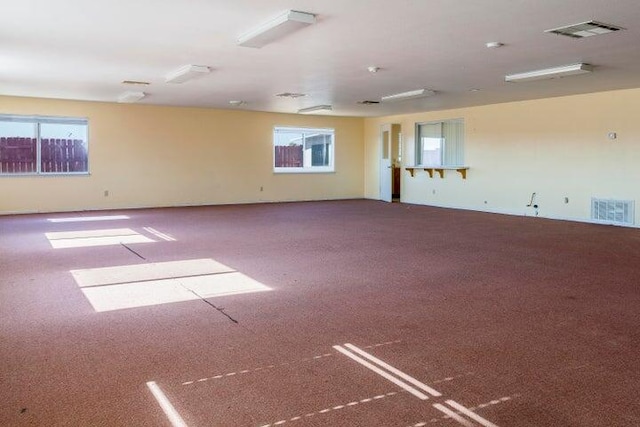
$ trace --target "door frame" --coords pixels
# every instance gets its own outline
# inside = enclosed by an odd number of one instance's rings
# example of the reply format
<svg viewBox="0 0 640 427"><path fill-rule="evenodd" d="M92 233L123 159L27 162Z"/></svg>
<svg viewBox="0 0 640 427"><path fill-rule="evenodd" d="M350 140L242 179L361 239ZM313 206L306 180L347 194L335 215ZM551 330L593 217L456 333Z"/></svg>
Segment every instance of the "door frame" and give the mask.
<svg viewBox="0 0 640 427"><path fill-rule="evenodd" d="M398 154L401 153L401 125L396 123L385 123L380 126L379 139L378 161L379 167L379 200L389 202L393 202L394 188L394 167L400 167L401 161Z"/></svg>

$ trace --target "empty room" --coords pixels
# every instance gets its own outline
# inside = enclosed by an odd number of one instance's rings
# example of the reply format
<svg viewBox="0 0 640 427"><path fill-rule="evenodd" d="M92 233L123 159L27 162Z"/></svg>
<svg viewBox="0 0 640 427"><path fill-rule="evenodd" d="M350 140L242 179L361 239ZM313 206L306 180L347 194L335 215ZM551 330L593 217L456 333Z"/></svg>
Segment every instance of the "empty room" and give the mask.
<svg viewBox="0 0 640 427"><path fill-rule="evenodd" d="M543 427L640 426L640 210L634 207L640 196L640 8L636 0L446 1L241 0L100 2L31 0L5 3L0 16L0 426L305 427L309 426L426 427Z"/></svg>

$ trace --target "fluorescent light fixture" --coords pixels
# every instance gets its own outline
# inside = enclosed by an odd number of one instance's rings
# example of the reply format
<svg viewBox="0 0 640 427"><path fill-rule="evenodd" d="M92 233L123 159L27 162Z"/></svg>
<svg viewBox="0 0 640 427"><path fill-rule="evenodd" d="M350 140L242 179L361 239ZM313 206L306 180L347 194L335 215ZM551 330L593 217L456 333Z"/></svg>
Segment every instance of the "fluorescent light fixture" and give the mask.
<svg viewBox="0 0 640 427"><path fill-rule="evenodd" d="M182 83L187 81L201 76L210 72L210 68L206 66L196 65L186 65L168 74L165 79L165 83L173 83L177 84Z"/></svg>
<svg viewBox="0 0 640 427"><path fill-rule="evenodd" d="M332 106L330 105L316 105L318 106L314 106L305 108L298 110L299 115L300 114L307 114L315 112L324 111L332 111Z"/></svg>
<svg viewBox="0 0 640 427"><path fill-rule="evenodd" d="M582 63L574 64L538 70L521 73L506 75L504 80L507 82L522 82L556 78L568 76L588 73L593 71L593 65Z"/></svg>
<svg viewBox="0 0 640 427"><path fill-rule="evenodd" d="M301 28L316 23L316 18L314 14L292 10L288 10L273 19L242 35L238 40L238 45L246 47L259 48L275 40L283 37Z"/></svg>
<svg viewBox="0 0 640 427"><path fill-rule="evenodd" d="M419 90L414 90L395 94L381 97L381 101L384 102L400 101L431 96L435 94L435 91L426 89L417 89Z"/></svg>
<svg viewBox="0 0 640 427"><path fill-rule="evenodd" d="M143 92L133 91L129 91L122 93L118 98L118 102L121 103L134 103L142 99L147 95Z"/></svg>

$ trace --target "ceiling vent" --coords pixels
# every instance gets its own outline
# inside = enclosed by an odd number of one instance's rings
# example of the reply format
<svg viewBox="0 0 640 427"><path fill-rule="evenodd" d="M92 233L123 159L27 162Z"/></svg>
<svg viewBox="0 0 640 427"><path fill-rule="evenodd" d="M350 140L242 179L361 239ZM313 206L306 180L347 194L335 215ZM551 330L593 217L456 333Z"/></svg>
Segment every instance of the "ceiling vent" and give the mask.
<svg viewBox="0 0 640 427"><path fill-rule="evenodd" d="M363 105L376 105L380 104L380 101L368 100L362 100L364 101L359 101L356 103Z"/></svg>
<svg viewBox="0 0 640 427"><path fill-rule="evenodd" d="M592 220L608 224L625 225L634 225L634 202L625 200L617 200L592 198Z"/></svg>
<svg viewBox="0 0 640 427"><path fill-rule="evenodd" d="M588 21L582 23L565 26L553 29L545 30L545 32L575 38L582 38L609 33L621 30L624 28L613 25L606 24L596 21Z"/></svg>
<svg viewBox="0 0 640 427"><path fill-rule="evenodd" d="M150 82L142 81L129 80L125 80L121 82L122 84L133 85L150 85Z"/></svg>
<svg viewBox="0 0 640 427"><path fill-rule="evenodd" d="M285 93L280 93L275 95L275 96L283 98L298 98L306 96L306 94L299 93L283 92Z"/></svg>

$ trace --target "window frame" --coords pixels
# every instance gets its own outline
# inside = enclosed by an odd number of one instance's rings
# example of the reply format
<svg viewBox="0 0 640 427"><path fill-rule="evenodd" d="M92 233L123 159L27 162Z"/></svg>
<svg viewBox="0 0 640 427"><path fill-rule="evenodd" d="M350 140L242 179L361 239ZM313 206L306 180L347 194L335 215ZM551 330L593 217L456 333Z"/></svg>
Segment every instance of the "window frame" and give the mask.
<svg viewBox="0 0 640 427"><path fill-rule="evenodd" d="M323 128L291 126L274 126L272 137L272 161L273 173L281 174L300 173L335 173L335 147L336 141L334 128ZM303 137L302 147L303 151L303 167L298 167L276 166L276 136L279 131L285 131L293 133L299 131ZM324 166L304 166L306 148L305 150L306 135L315 134L326 134L330 135L329 150L327 154L328 158L328 165ZM313 162L313 148L309 148L309 160Z"/></svg>
<svg viewBox="0 0 640 427"><path fill-rule="evenodd" d="M455 118L422 122L415 122L415 166L434 167L452 167L464 165L464 152L465 122L464 118L461 117ZM423 157L423 146L421 132L420 133L421 126L428 125L434 125L441 124L440 137L440 164L429 163L425 163ZM446 123L453 123L457 122L462 124L462 140L455 142L457 150L460 150L462 158L460 159L453 159L447 158L447 142L444 136L444 132L443 128Z"/></svg>
<svg viewBox="0 0 640 427"><path fill-rule="evenodd" d="M0 122L28 123L33 125L36 142L35 171L31 172L4 172L0 171L0 177L40 176L77 176L90 175L89 148L89 119L85 117L42 116L31 115L0 114ZM86 156L86 170L82 171L63 171L59 172L42 170L42 139L49 139L47 138L42 138L42 128L43 123L45 125L75 125L84 126L86 130L86 138L84 141Z"/></svg>

